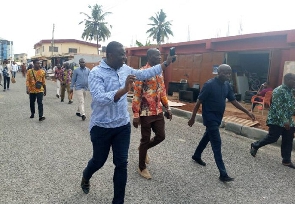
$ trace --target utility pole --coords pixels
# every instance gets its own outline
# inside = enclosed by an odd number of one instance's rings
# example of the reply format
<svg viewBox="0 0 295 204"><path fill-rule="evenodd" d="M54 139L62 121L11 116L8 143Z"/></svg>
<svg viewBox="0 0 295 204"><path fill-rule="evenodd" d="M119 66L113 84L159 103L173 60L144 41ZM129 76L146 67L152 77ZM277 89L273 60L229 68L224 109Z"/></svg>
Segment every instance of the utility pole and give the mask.
<svg viewBox="0 0 295 204"><path fill-rule="evenodd" d="M55 24L53 24L52 37L51 46L52 50L51 48L52 51L51 60L52 65L51 66L53 69L53 59L54 45L54 34Z"/></svg>

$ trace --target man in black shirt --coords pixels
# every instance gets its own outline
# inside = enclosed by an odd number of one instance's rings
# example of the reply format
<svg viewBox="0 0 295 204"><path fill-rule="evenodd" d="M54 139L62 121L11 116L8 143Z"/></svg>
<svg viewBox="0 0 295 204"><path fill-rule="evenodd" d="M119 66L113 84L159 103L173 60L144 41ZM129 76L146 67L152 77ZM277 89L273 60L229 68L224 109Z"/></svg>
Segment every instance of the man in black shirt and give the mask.
<svg viewBox="0 0 295 204"><path fill-rule="evenodd" d="M233 91L228 82L231 76L232 71L230 66L226 64L223 64L218 67L218 76L207 81L204 85L200 93L191 117L187 124L191 127L195 121L195 117L200 106L202 103L202 111L203 123L205 127L206 125L206 130L192 158L194 160L200 165L205 166L206 164L201 158L201 154L206 147L209 142L210 141L214 155L215 161L220 173L219 179L224 182L234 181L234 179L228 176L222 157L221 150L221 139L219 131L219 127L221 123L225 109L226 103L226 98L237 108L245 113L253 120L255 120L255 116L244 108L240 103L236 101Z"/></svg>

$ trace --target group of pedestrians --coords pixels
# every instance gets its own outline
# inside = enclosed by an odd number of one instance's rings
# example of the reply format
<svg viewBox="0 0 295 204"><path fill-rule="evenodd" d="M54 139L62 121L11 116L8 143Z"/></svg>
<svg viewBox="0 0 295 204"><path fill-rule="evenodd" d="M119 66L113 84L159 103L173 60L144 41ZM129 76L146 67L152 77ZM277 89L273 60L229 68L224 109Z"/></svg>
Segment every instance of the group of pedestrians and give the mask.
<svg viewBox="0 0 295 204"><path fill-rule="evenodd" d="M61 102L64 102L65 95L65 91L67 91L68 99L69 100L68 104L72 104L73 103L72 99L74 94L78 102L78 108L77 106L76 116L81 117L83 121L86 119L85 108L84 109L85 105L84 106L85 101L86 93L88 90L88 76L90 72L90 69L85 66L85 59L81 58L79 61L80 66L72 71L68 62L64 63L62 67L59 63L54 69L54 76L56 80L56 96L57 98L61 98Z"/></svg>
<svg viewBox="0 0 295 204"><path fill-rule="evenodd" d="M168 67L176 57L168 55L167 59L161 64L161 54L158 49L152 48L147 51L147 64L140 69L134 69L126 65L126 55L122 44L114 41L108 44L106 48L106 58L97 66L90 71L85 65L85 59L78 60L80 67L71 72L67 63L62 68L59 64L54 72L57 80L57 91L56 96L63 102L65 89L70 97L73 92L78 102L78 108L75 114L85 120L86 118L84 103L86 93L89 89L92 99L91 105L92 111L89 128L93 150L93 154L82 174L81 187L84 193L88 194L90 189L90 180L94 173L100 169L105 163L112 147L113 161L115 167L113 179L114 187L113 203L124 203L125 191L127 176L128 152L129 148L131 131L130 118L128 110L127 94L133 87L134 95L132 102L133 120L133 126L141 129L141 135L140 144L138 148L139 152L138 172L144 178L151 179L152 177L146 166L151 160L147 153L149 149L161 143L165 138L165 118L172 120L172 113L168 103L162 72ZM231 67L225 63L218 67L218 75L205 83L200 93L191 117L187 124L191 127L195 122L196 115L201 105L203 121L206 130L197 147L192 157L195 162L203 166L207 165L202 159L202 153L210 141L216 164L220 174L219 179L224 182L229 182L235 180L227 174L221 151L221 139L219 129L226 106L226 98L238 109L247 114L253 121L256 117L241 105L235 98L233 90L228 82L232 72ZM295 125L292 119L295 103L292 90L295 86L295 74L288 73L284 77L284 84L274 89L272 103L269 112L267 122L270 132L262 140L252 143L250 151L251 155L255 157L259 148L277 141L282 134L282 165L295 168L291 160L292 145ZM34 104L37 99L40 122L44 120L42 99L46 94L45 72L40 67L39 61L35 59L33 69L28 71L26 80L27 92L30 96L31 118L34 118L35 110ZM152 130L156 136L151 138ZM73 100L69 98L69 103Z"/></svg>
<svg viewBox="0 0 295 204"><path fill-rule="evenodd" d="M84 170L82 176L81 187L85 194L89 193L90 185L90 180L93 174L103 166L107 159L111 147L113 154L113 162L115 166L113 179L114 187L114 192L113 203L124 203L125 190L127 179L127 173L128 153L130 142L131 127L130 122L130 117L128 111L127 93L128 93L136 80L146 80L161 74L163 70L167 68L175 56L168 56L165 62L146 69L139 70L131 68L125 64L126 60L126 56L124 48L121 43L113 41L108 44L106 48L106 59L102 60L99 66L94 67L91 71L88 78L90 91L92 98L92 113L89 127L92 145L93 145L93 157L89 160L88 164Z"/></svg>
<svg viewBox="0 0 295 204"><path fill-rule="evenodd" d="M72 76L73 73L70 67L69 63L65 62L61 68L61 66L59 63L54 69L56 82L57 86L57 91L56 96L57 98L61 98L61 102L64 102L65 95L65 91L67 91L68 99L68 104L69 104L73 103L72 99L72 95L70 92L70 88Z"/></svg>
<svg viewBox="0 0 295 204"><path fill-rule="evenodd" d="M84 103L86 92L88 89L88 76L90 71L85 65L85 59L79 59L80 67L76 69L72 73L69 63L64 63L63 68L58 64L55 69L55 75L57 86L57 90L56 97L61 98L61 102L64 102L65 93L66 89L67 91L69 102L67 103L72 104L73 89L75 88L76 95L78 102L78 108L76 112L76 116L82 117L83 122L86 118L85 113ZM29 95L30 103L30 109L31 113L30 118L35 118L35 103L37 99L39 121L45 120L43 113L43 96L46 96L46 75L45 70L41 68L39 59L35 59L31 68L26 71L26 91Z"/></svg>

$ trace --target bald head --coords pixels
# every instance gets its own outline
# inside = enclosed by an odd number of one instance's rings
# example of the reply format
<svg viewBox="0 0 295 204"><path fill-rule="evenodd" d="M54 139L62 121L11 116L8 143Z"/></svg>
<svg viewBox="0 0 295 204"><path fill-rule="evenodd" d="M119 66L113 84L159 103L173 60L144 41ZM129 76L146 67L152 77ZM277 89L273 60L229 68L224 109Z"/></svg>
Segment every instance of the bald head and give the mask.
<svg viewBox="0 0 295 204"><path fill-rule="evenodd" d="M155 48L151 48L147 50L147 58L148 58L152 55L157 52L159 52L159 50Z"/></svg>
<svg viewBox="0 0 295 204"><path fill-rule="evenodd" d="M151 48L149 49L148 49L147 53L147 57L149 65L153 66L159 64L161 62L161 58L160 51L156 48Z"/></svg>
<svg viewBox="0 0 295 204"><path fill-rule="evenodd" d="M221 64L218 68L218 78L222 81L224 82L225 81L231 80L230 79L232 71L230 66L226 64Z"/></svg>
<svg viewBox="0 0 295 204"><path fill-rule="evenodd" d="M218 73L221 72L227 71L231 71L231 67L229 65L225 64L221 64L218 68Z"/></svg>
<svg viewBox="0 0 295 204"><path fill-rule="evenodd" d="M294 90L295 86L295 74L291 73L288 73L284 75L284 84L290 88L292 89L293 88Z"/></svg>

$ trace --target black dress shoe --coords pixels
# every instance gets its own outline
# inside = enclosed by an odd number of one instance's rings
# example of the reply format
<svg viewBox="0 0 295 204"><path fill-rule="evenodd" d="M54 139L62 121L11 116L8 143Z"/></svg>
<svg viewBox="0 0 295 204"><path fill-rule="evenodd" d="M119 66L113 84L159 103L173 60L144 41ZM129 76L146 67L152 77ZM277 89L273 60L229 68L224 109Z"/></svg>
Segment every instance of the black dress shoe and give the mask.
<svg viewBox="0 0 295 204"><path fill-rule="evenodd" d="M85 194L88 194L90 189L90 183L88 179L88 181L82 177L81 186L82 189Z"/></svg>
<svg viewBox="0 0 295 204"><path fill-rule="evenodd" d="M39 117L39 121L41 121L45 120L45 117Z"/></svg>
<svg viewBox="0 0 295 204"><path fill-rule="evenodd" d="M82 120L85 121L86 117L85 115L82 115Z"/></svg>
<svg viewBox="0 0 295 204"><path fill-rule="evenodd" d="M59 98L59 96L60 95L56 94L56 97Z"/></svg>
<svg viewBox="0 0 295 204"><path fill-rule="evenodd" d="M289 163L282 163L283 165L291 168L295 169L295 167L293 163L291 162Z"/></svg>
<svg viewBox="0 0 295 204"><path fill-rule="evenodd" d="M68 104L72 104L74 102L70 100L68 103Z"/></svg>
<svg viewBox="0 0 295 204"><path fill-rule="evenodd" d="M203 166L206 166L206 163L200 158L196 158L193 156L192 155L192 159L195 161L199 164Z"/></svg>
<svg viewBox="0 0 295 204"><path fill-rule="evenodd" d="M31 114L30 118L34 118L34 114Z"/></svg>
<svg viewBox="0 0 295 204"><path fill-rule="evenodd" d="M81 117L82 117L80 113L76 113L76 116Z"/></svg>
<svg viewBox="0 0 295 204"><path fill-rule="evenodd" d="M219 180L223 182L227 182L234 181L234 178L232 178L227 175L228 176L221 176L220 175Z"/></svg>
<svg viewBox="0 0 295 204"><path fill-rule="evenodd" d="M64 99L61 99L61 102L64 102Z"/></svg>
<svg viewBox="0 0 295 204"><path fill-rule="evenodd" d="M251 143L250 153L254 158L256 156L258 149L255 149L253 145L253 143Z"/></svg>

